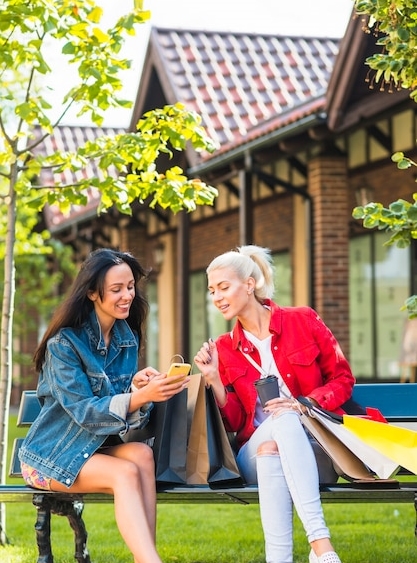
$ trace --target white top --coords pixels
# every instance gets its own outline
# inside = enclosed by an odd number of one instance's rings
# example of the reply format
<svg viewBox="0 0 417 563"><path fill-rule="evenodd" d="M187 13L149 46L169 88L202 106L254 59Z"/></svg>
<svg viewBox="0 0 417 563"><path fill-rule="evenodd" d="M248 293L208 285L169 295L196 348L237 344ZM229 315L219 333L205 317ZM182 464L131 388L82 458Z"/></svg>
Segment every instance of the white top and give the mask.
<svg viewBox="0 0 417 563"><path fill-rule="evenodd" d="M260 371L262 370L260 377L262 378L268 375L274 375L278 378L278 382L281 396L291 397L291 394L280 373L272 355L271 344L272 335L270 335L266 338L261 340L256 337L251 333L245 330L243 330L246 337L257 349L259 353L261 362ZM258 396L255 408L254 426L257 427L270 415L264 412L259 398Z"/></svg>

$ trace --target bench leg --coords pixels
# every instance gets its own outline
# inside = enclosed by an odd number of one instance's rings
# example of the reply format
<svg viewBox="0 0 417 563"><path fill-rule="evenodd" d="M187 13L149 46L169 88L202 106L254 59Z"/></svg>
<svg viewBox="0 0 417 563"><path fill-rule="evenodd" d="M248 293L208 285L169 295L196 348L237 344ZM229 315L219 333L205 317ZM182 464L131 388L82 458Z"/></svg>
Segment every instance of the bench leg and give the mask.
<svg viewBox="0 0 417 563"><path fill-rule="evenodd" d="M51 531L50 523L51 519L51 514L67 517L70 525L74 532L75 538L75 558L78 563L91 563L87 547L87 532L82 516L84 504L81 500L67 500L48 494L37 493L33 495L33 503L37 509L37 520L35 525L37 542L39 555L37 563L53 563L53 558L51 546L51 539L50 535Z"/></svg>
<svg viewBox="0 0 417 563"><path fill-rule="evenodd" d="M75 537L75 558L78 563L91 563L87 547L87 533L85 524L82 518L82 514L84 506L83 500L67 500L50 496L50 507L51 513L61 516L66 516L72 529L73 529Z"/></svg>
<svg viewBox="0 0 417 563"><path fill-rule="evenodd" d="M47 497L43 494L34 494L32 500L33 503L37 510L37 517L35 525L36 538L38 549L38 556L37 563L53 563L53 557L51 548L50 531L51 533L50 524L51 515L50 506Z"/></svg>
<svg viewBox="0 0 417 563"><path fill-rule="evenodd" d="M78 563L90 563L90 558L87 547L87 539L88 535L86 529L85 524L82 518L82 514L84 506L84 503L80 501L75 501L67 508L69 509L66 515L69 521L70 525L74 532L75 538L75 558Z"/></svg>

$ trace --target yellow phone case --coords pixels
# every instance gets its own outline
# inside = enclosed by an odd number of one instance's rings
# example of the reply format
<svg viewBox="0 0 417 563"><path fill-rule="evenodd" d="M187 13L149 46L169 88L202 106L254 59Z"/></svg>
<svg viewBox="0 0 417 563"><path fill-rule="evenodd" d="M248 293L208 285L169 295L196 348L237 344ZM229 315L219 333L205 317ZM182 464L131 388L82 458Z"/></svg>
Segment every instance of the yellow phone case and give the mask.
<svg viewBox="0 0 417 563"><path fill-rule="evenodd" d="M190 372L191 368L191 364L185 363L172 363L167 373L167 376L172 377L174 376L175 378L172 382L172 383L180 381L186 377Z"/></svg>

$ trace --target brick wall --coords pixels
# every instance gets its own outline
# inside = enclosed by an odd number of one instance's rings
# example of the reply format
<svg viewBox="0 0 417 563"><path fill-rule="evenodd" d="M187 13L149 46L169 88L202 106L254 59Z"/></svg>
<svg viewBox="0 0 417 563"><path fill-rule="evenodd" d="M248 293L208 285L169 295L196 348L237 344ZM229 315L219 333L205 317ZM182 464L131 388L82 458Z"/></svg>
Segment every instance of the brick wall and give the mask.
<svg viewBox="0 0 417 563"><path fill-rule="evenodd" d="M314 278L314 301L316 310L336 336L345 354L349 355L349 236L348 222L344 219L348 216L348 190L346 161L344 157L332 156L321 156L312 160L309 164L309 191L313 199L313 227L314 237L313 246Z"/></svg>
<svg viewBox="0 0 417 563"><path fill-rule="evenodd" d="M191 271L204 270L215 256L230 250L239 245L239 216L237 210L233 212L228 212L192 225L190 240L190 265ZM293 212L292 197L279 195L262 201L254 205L254 239L251 243L269 248L275 252L291 249L293 237Z"/></svg>

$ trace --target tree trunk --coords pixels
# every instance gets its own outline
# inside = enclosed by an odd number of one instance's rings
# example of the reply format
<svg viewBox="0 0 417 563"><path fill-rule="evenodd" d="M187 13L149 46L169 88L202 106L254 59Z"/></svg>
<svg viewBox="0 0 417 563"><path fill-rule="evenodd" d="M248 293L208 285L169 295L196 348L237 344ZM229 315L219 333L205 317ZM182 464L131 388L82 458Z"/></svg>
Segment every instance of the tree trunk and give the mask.
<svg viewBox="0 0 417 563"><path fill-rule="evenodd" d="M0 458L0 468L1 484L5 484L7 472L7 452L9 411L12 383L12 353L13 337L12 333L15 287L15 268L14 255L16 220L16 197L15 188L17 172L17 165L13 165L11 171L11 178L9 192L7 200L8 207L7 216L7 224L4 267L4 289L2 307L0 342ZM7 541L6 530L6 507L4 503L0 505L0 544L4 546Z"/></svg>

